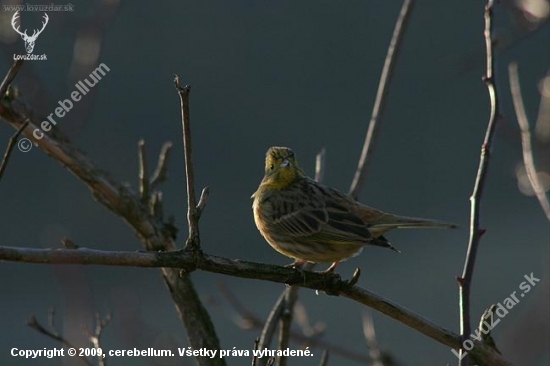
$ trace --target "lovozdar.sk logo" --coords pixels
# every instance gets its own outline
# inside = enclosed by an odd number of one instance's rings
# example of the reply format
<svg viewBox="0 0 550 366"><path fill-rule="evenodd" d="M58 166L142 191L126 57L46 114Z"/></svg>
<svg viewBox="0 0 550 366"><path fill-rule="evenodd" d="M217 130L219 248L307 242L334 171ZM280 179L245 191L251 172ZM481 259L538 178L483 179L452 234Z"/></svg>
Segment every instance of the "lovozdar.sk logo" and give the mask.
<svg viewBox="0 0 550 366"><path fill-rule="evenodd" d="M27 55L14 55L14 59L20 58L29 59L46 59L46 55L39 56L30 58L29 56L35 56L31 55L34 49L36 41L38 37L43 31L48 23L49 19L48 15L44 12L44 20L42 23L42 28L39 30L35 29L32 35L29 36L26 29L22 32L19 30L20 26L17 26L16 23L19 16L19 11L16 11L12 17L11 25L16 32L20 34L25 44Z"/></svg>

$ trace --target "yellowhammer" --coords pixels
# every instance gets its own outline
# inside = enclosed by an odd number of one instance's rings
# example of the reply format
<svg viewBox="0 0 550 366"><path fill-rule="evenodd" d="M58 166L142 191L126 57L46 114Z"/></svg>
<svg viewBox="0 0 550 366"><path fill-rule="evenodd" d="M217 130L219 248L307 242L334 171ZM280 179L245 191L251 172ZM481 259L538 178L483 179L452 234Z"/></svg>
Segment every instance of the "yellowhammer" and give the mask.
<svg viewBox="0 0 550 366"><path fill-rule="evenodd" d="M374 245L388 248L398 252L382 234L395 228L410 228L425 227L452 228L456 225L424 219L392 215L361 204L351 197L331 188L322 185L306 176L299 166L292 150L285 147L271 147L266 153L265 175L258 189L252 196L255 223L260 232L271 246L280 253L295 260L293 266L298 267L307 262L320 263L333 263L327 271L334 271L339 262L359 254L365 245Z"/></svg>

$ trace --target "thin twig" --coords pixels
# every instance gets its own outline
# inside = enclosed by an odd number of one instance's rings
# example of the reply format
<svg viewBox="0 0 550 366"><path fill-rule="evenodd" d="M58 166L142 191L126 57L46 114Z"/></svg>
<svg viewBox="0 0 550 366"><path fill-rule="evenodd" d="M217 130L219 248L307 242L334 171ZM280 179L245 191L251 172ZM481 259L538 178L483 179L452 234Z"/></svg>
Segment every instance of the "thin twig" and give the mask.
<svg viewBox="0 0 550 366"><path fill-rule="evenodd" d="M284 299L283 306L280 318L278 345L278 350L284 350L289 347L290 335L290 329L292 322L294 306L297 299L298 287L294 286L286 289ZM287 366L288 358L282 355L277 357L277 366Z"/></svg>
<svg viewBox="0 0 550 366"><path fill-rule="evenodd" d="M264 348L267 348L271 343L271 339L275 331L276 321L280 318L270 314L267 321L263 321L244 305L231 291L227 286L222 284L218 286L222 295L236 312L242 320L241 324L246 323L246 329L256 328L257 329L262 329L262 336L267 326L272 328L264 334L270 335L271 338L266 339ZM370 362L370 358L364 355L363 353L334 344L319 338L318 335L310 331L302 333L290 330L290 338L298 343L306 344L312 348L329 350L333 353L354 361L365 364ZM271 312L281 312L285 293L283 292L276 302Z"/></svg>
<svg viewBox="0 0 550 366"><path fill-rule="evenodd" d="M275 303L270 312L262 328L260 336L259 347L259 351L268 348L271 343L273 337L275 333L277 325L280 319L284 307L284 303L286 295L286 291L283 291ZM261 361L260 366L266 363Z"/></svg>
<svg viewBox="0 0 550 366"><path fill-rule="evenodd" d="M19 137L23 131L28 125L30 121L25 121L16 132L9 140L6 150L1 163L0 166L0 180L1 180L6 169L8 164L9 159L16 144Z"/></svg>
<svg viewBox="0 0 550 366"><path fill-rule="evenodd" d="M139 170L139 191L140 197L142 201L147 201L149 194L149 184L148 169L146 148L145 141L141 139L138 143Z"/></svg>
<svg viewBox="0 0 550 366"><path fill-rule="evenodd" d="M175 75L174 84L180 98L186 178L187 196L188 209L187 216L189 231L185 246L185 250L191 253L195 262L201 261L202 252L200 246L199 220L208 195L208 189L203 189L200 200L200 208L196 202L193 160L191 140L191 132L189 108L190 85L182 86L179 75ZM188 274L183 271L178 276L173 270L169 276L176 282L180 276L177 294L170 288L172 295L178 298L185 299L186 307L178 307L178 311L188 333L190 340L191 346L197 349L205 347L207 349L220 349L220 344L214 326L208 312L202 303L192 283ZM214 365L224 366L226 362L223 358L211 359L200 355L195 361L201 366Z"/></svg>
<svg viewBox="0 0 550 366"><path fill-rule="evenodd" d="M539 140L546 143L550 142L550 68L540 82L540 92L541 96L539 108L534 130L537 138Z"/></svg>
<svg viewBox="0 0 550 366"><path fill-rule="evenodd" d="M470 335L471 331L470 310L470 293L477 252L481 236L485 233L480 227L480 205L488 170L493 137L497 120L499 117L499 103L497 91L495 85L492 31L493 27L492 21L494 0L488 0L484 10L485 27L484 34L486 49L486 74L483 79L487 85L490 101L490 114L486 132L482 146L478 170L472 194L470 198L471 205L470 218L470 231L468 247L465 261L462 276L458 278L460 299L460 332L462 342L466 341ZM468 355L461 346L460 356L463 356L460 361L460 365L464 366L468 365Z"/></svg>
<svg viewBox="0 0 550 366"><path fill-rule="evenodd" d="M166 142L163 146L159 157L156 169L150 181L150 189L152 190L156 188L156 186L165 181L168 177L168 169L167 167L170 155L171 150L173 145L171 142Z"/></svg>
<svg viewBox="0 0 550 366"><path fill-rule="evenodd" d="M366 311L363 314L362 324L363 332L372 362L371 366L383 366L381 358L381 352L377 342L374 324L371 314Z"/></svg>
<svg viewBox="0 0 550 366"><path fill-rule="evenodd" d="M0 100L4 97L9 87L17 75L25 60L21 59L17 59L14 63L5 77L0 85Z"/></svg>
<svg viewBox="0 0 550 366"><path fill-rule="evenodd" d="M256 354L254 352L253 354L252 362L251 366L257 366L257 362L258 358ZM254 342L254 351L256 351L260 348L258 348L259 344L259 338L256 338Z"/></svg>
<svg viewBox="0 0 550 366"><path fill-rule="evenodd" d="M550 203L538 175L535 165L533 154L532 143L529 121L525 109L522 96L517 63L514 62L509 64L508 70L509 74L511 93L516 114L521 133L522 150L524 166L529 180L536 196L548 220L550 220Z"/></svg>
<svg viewBox="0 0 550 366"><path fill-rule="evenodd" d="M74 345L58 333L57 329L53 328L53 332L47 329L39 323L35 316L31 316L27 321L27 325L42 334L60 343L65 347L69 348L78 349ZM92 362L85 357L77 354L78 357L89 366L94 366ZM54 312L50 309L50 322L53 326L53 318Z"/></svg>
<svg viewBox="0 0 550 366"><path fill-rule="evenodd" d="M322 148L320 152L316 155L315 166L315 174L314 178L317 182L322 183L324 179L326 155L326 149Z"/></svg>
<svg viewBox="0 0 550 366"><path fill-rule="evenodd" d="M387 98L387 94L393 77L395 64L399 55L404 32L414 5L414 0L404 0L400 13L396 22L393 34L388 49L379 83L376 97L365 140L356 171L350 188L349 193L353 198L357 199L361 188L367 175L367 171L372 155L375 143L376 136L384 110Z"/></svg>
<svg viewBox="0 0 550 366"><path fill-rule="evenodd" d="M186 177L186 182L188 202L188 208L187 215L189 230L189 237L186 243L185 249L195 252L200 252L200 245L198 229L198 225L195 190L194 185L194 170L192 156L191 134L189 104L190 85L181 86L181 81L179 76L175 75L174 83L180 97L181 107L181 113L183 137Z"/></svg>
<svg viewBox="0 0 550 366"><path fill-rule="evenodd" d="M108 313L106 317L103 320L97 311L95 317L95 329L93 333L86 328L85 329L87 335L89 340L92 344L96 350L102 349L101 344L101 337L105 328L107 327L110 322L112 318L112 313ZM107 366L105 355L103 354L97 354L98 366Z"/></svg>
<svg viewBox="0 0 550 366"><path fill-rule="evenodd" d="M367 363L370 359L362 354L353 350L342 347L317 338L312 339L311 336L296 332L291 330L290 337L296 342L309 344L312 348L324 348L329 349L334 353L348 359L363 363ZM253 313L234 295L231 292L227 286L220 285L220 292L229 304L246 323L250 325L247 329L252 328L262 329L262 335L264 334L263 330L267 324L271 324L275 328L276 322L268 320L274 317L270 314L265 322ZM275 303L281 306L272 308L272 311L282 311L282 304L279 300ZM271 342L271 338L264 341L264 348L267 348ZM275 329L266 331L266 339L268 334L273 336ZM258 349L262 349L260 344L261 338L258 341ZM282 293L279 299L286 294Z"/></svg>
<svg viewBox="0 0 550 366"><path fill-rule="evenodd" d="M328 366L329 356L329 350L327 349L326 348L323 352L319 366Z"/></svg>

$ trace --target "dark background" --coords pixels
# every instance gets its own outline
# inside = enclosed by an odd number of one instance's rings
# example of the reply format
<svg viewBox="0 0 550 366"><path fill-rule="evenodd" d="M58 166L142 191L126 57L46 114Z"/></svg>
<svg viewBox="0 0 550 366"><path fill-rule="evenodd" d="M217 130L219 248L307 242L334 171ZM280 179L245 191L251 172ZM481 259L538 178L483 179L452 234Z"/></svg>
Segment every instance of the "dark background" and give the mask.
<svg viewBox="0 0 550 366"><path fill-rule="evenodd" d="M151 170L164 141L174 141L169 181L162 186L166 213L175 215L182 244L186 233L186 205L179 100L172 83L174 72L192 86L191 110L197 190L208 184L211 194L201 222L203 251L220 256L284 265L290 261L272 250L258 233L253 222L250 198L262 177L265 150L272 145L292 146L306 172L313 175L315 154L322 148L327 148L325 183L347 192L361 150L386 51L402 2L377 1L182 1L166 2L142 1L73 1L74 13L48 13L51 20L36 42L34 54L47 54L47 61L27 61L15 82L24 100L44 116L54 111L58 101L69 97L77 80L83 80L101 62L111 69L101 82L57 124L90 158L115 178L137 187L137 140L147 141ZM481 78L485 71L483 1L418 1L407 28L369 174L359 200L393 213L444 220L460 224L459 230L419 230L391 232L389 238L402 254L371 247L337 269L346 278L359 266L363 273L359 284L457 332L459 325L458 292L455 276L461 273L468 239L469 202L489 113L488 92ZM509 1L496 5L497 77L503 120L498 124L482 210L482 226L487 229L479 249L472 291L473 324L489 304L504 301L530 273L543 280L494 328L493 335L505 358L519 365L546 365L550 362L548 304L549 226L536 199L519 192L516 170L521 161L521 144L508 86L507 67L510 61L518 61L525 102L533 126L540 98L538 84L550 65L548 23L534 31L534 23L523 22ZM91 266L59 266L1 262L0 275L0 363L7 365L67 365L76 360L13 358L10 348L35 349L60 347L24 324L32 313L45 325L50 305L56 308L58 326L65 336L83 347L82 325L92 326L94 312L113 312L114 319L104 334L104 349L167 348L187 345L185 335L158 270ZM60 238L66 235L80 246L106 250L140 250L142 245L124 222L93 200L87 187L36 147L29 152L14 151L0 188L0 245L37 248L60 247ZM234 323L236 314L221 294L218 285L223 282L256 315L265 318L284 285L232 278L209 273L193 273L193 279L209 309L224 348L250 349L260 330L243 331ZM360 324L365 308L348 300L300 290L300 302L306 306L310 322L326 324L323 339L367 354ZM448 348L383 315L373 312L379 344L406 365L441 365L458 361ZM1 53L0 70L2 77L13 63L13 53L24 53L23 42L10 26L11 14L0 11ZM192 359L111 358L110 365L193 365ZM22 13L23 28L40 28L42 13ZM291 359L291 365L317 365L322 351L315 348L313 359ZM14 130L0 122L0 145L4 147ZM538 165L548 170L547 148L538 144ZM333 355L330 365L358 365ZM228 358L229 365L250 364L250 359Z"/></svg>

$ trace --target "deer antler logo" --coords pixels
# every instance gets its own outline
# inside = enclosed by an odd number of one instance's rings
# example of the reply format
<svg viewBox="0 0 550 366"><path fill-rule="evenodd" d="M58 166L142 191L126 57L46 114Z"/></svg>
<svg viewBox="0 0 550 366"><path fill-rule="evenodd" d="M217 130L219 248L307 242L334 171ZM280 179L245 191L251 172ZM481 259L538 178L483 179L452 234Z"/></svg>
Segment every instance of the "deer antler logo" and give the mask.
<svg viewBox="0 0 550 366"><path fill-rule="evenodd" d="M46 26L49 20L48 14L44 13L45 22L41 23L43 24L42 29L38 31L34 30L33 34L29 37L26 33L26 28L24 32L19 31L19 25L16 29L16 20L18 17L18 11L13 15L11 24L14 30L19 34L20 34L25 43L26 53L32 53L34 48L37 37L39 36Z"/></svg>

